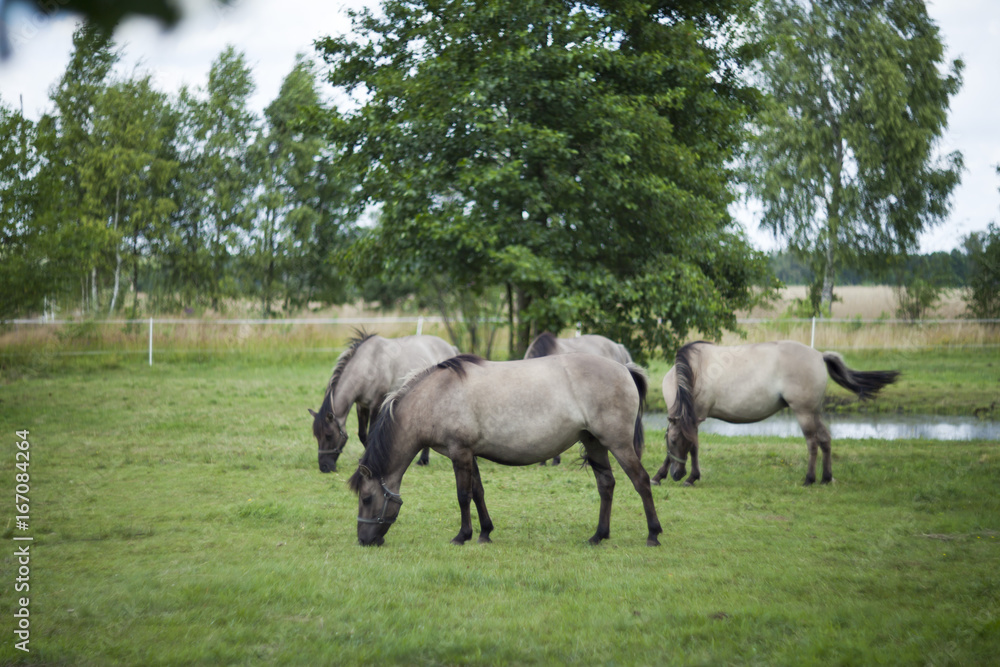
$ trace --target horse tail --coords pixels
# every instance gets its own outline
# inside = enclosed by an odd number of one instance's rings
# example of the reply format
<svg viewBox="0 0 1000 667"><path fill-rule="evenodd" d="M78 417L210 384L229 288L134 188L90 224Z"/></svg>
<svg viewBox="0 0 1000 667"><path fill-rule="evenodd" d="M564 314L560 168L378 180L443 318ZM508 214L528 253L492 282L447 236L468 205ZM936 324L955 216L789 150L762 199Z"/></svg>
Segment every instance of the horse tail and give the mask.
<svg viewBox="0 0 1000 667"><path fill-rule="evenodd" d="M840 354L833 352L827 352L822 354L830 377L838 384L854 393L862 400L875 396L883 387L896 381L901 372L894 370L884 371L858 371L850 369L845 363Z"/></svg>
<svg viewBox="0 0 1000 667"><path fill-rule="evenodd" d="M555 335L551 332L545 331L537 336L529 346L524 358L529 359L548 356L554 353L557 346L557 340Z"/></svg>
<svg viewBox="0 0 1000 667"><path fill-rule="evenodd" d="M626 366L635 384L639 394L640 399L638 413L636 417L634 430L633 441L634 450L641 461L644 446L644 430L642 422L642 417L644 412L647 392L648 388L648 377L644 369L633 363L626 364Z"/></svg>
<svg viewBox="0 0 1000 667"><path fill-rule="evenodd" d="M671 411L677 420L677 424L683 437L690 442L696 442L698 421L694 401L694 387L695 383L692 365L694 353L698 350L694 347L704 341L696 341L682 346L678 351L675 358L675 373L677 388L673 409Z"/></svg>

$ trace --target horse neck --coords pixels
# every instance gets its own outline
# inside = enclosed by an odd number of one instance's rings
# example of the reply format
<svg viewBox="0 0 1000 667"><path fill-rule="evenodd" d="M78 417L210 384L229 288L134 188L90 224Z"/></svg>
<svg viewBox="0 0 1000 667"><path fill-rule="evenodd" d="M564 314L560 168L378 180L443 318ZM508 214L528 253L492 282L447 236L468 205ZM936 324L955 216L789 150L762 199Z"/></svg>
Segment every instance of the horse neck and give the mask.
<svg viewBox="0 0 1000 667"><path fill-rule="evenodd" d="M394 433L391 450L389 454L388 462L383 471L383 478L390 487L397 488L403 476L414 460L417 454L426 444L426 439L420 429L403 413L394 412Z"/></svg>
<svg viewBox="0 0 1000 667"><path fill-rule="evenodd" d="M331 397L331 402L334 414L339 418L345 418L352 405L362 399L367 399L366 391L370 374L367 370L368 364L365 359L366 355L361 352L362 346L344 368ZM365 345L372 342L368 341Z"/></svg>

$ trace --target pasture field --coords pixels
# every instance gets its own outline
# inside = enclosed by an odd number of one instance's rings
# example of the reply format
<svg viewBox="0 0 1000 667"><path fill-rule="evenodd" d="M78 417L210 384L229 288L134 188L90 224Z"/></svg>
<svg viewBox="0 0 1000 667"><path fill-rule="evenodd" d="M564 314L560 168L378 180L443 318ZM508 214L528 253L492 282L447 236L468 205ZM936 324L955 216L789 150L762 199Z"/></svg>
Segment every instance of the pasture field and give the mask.
<svg viewBox="0 0 1000 667"><path fill-rule="evenodd" d="M803 488L807 449L801 440L702 437L702 479L694 489L667 482L653 491L664 532L659 549L645 547L645 525L638 496L619 470L610 540L595 548L585 543L597 524L598 495L592 473L574 465L572 449L559 467L509 468L482 462L486 499L496 525L493 544L449 545L459 526L454 479L449 461L433 453L429 468L411 467L403 481L401 514L381 549L356 546L357 500L345 484L362 449L353 435L336 474L319 474L307 408L317 408L333 361L292 355L253 361L234 355L152 366L86 357L0 383L4 544L0 565L0 664L102 665L383 664L417 665L574 664L821 664L988 665L1000 654L1000 442L834 441L834 484ZM14 523L15 431L30 430L30 529L19 532ZM18 567L13 537L31 535L30 594L13 594ZM17 596L30 595L30 654L14 649ZM644 465L654 472L664 458L663 432L649 431Z"/></svg>

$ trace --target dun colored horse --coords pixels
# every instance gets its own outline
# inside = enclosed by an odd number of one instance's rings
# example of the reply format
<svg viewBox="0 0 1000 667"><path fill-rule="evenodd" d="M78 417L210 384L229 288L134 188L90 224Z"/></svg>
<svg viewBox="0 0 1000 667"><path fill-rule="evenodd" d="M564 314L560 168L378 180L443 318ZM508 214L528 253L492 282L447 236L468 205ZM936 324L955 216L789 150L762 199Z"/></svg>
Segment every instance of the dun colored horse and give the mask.
<svg viewBox="0 0 1000 667"><path fill-rule="evenodd" d="M366 444L370 417L377 414L387 394L399 388L407 376L458 354L458 349L440 338L426 335L387 339L377 335L359 332L338 359L329 382L319 412L309 411L313 418L313 432L318 442L318 456L320 471L325 473L335 471L338 458L347 442L346 421L352 405L357 404L358 434L362 444ZM424 450L418 465L425 465L428 460L428 451Z"/></svg>
<svg viewBox="0 0 1000 667"><path fill-rule="evenodd" d="M627 364L632 362L630 354L624 346L600 335L590 334L569 338L558 338L550 332L546 331L536 337L529 346L524 358L528 359L559 354L578 353L590 353L607 358L622 364Z"/></svg>
<svg viewBox="0 0 1000 667"><path fill-rule="evenodd" d="M691 454L692 472L684 484L691 485L700 478L698 459L698 424L710 417L733 423L750 423L760 421L787 407L794 413L807 441L809 457L805 486L816 482L815 468L818 449L823 453L822 483L832 482L831 435L822 418L823 401L828 377L863 399L875 396L879 390L897 379L899 371L856 371L848 368L839 354L831 352L822 353L797 342L785 341L735 346L719 346L700 341L686 344L677 353L675 363L663 380L663 392L668 408L667 457L652 481L656 485L669 473L676 482L684 476L687 456Z"/></svg>
<svg viewBox="0 0 1000 667"><path fill-rule="evenodd" d="M524 359L529 359L560 354L581 353L595 354L626 365L632 362L630 354L624 346L600 335L590 334L569 338L558 338L552 333L547 331L538 335L528 347ZM560 465L561 457L557 456L552 459L552 465ZM544 460L540 465L545 465Z"/></svg>
<svg viewBox="0 0 1000 667"><path fill-rule="evenodd" d="M477 457L507 465L530 465L548 459L583 439L587 460L595 475L600 497L599 522L590 542L596 544L610 536L610 513L615 482L607 454L612 453L642 499L648 530L647 545L656 546L661 529L653 501L648 475L639 460L643 443L642 408L647 384L644 372L636 366L627 367L593 355L566 355L508 362L490 362L464 354L441 363L413 377L386 402L370 434L368 447L348 485L359 495L358 540L361 545L380 545L403 505L400 490L402 478L416 452L427 445L453 461L462 525L452 542L461 545L473 536L469 501L475 502L480 524L479 542L489 542L493 524L486 506Z"/></svg>

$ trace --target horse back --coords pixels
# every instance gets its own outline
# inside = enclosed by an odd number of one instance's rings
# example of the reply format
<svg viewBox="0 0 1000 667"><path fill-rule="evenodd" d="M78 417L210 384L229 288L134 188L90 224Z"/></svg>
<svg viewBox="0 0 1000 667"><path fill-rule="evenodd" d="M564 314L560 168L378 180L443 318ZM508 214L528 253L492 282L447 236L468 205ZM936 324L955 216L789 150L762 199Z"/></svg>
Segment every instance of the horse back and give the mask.
<svg viewBox="0 0 1000 667"><path fill-rule="evenodd" d="M464 377L452 372L436 371L406 398L407 430L420 434L421 444L434 447L445 453L450 445L471 447L475 455L507 464L529 464L552 458L575 443L584 430L601 440L615 438L632 443L635 421L640 405L639 392L629 370L616 362L590 355L557 355L534 359L503 362L485 362L467 367Z"/></svg>

